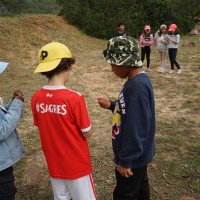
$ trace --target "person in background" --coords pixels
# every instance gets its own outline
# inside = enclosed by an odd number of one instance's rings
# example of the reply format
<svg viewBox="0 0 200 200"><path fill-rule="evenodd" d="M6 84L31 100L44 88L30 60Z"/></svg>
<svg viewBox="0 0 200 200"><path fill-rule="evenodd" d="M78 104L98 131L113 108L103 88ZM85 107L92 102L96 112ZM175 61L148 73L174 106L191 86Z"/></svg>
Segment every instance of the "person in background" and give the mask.
<svg viewBox="0 0 200 200"><path fill-rule="evenodd" d="M166 71L166 57L168 41L167 26L164 24L163 23L160 27L160 28L155 34L154 39L157 44L157 49L159 53L160 59L160 66L158 70L158 72L165 73Z"/></svg>
<svg viewBox="0 0 200 200"><path fill-rule="evenodd" d="M178 29L176 24L172 24L169 26L168 33L168 51L171 67L171 69L169 73L172 74L174 73L174 65L178 68L177 74L181 74L182 72L182 70L179 64L176 59L178 49L179 41L180 43L180 38L179 29Z"/></svg>
<svg viewBox="0 0 200 200"><path fill-rule="evenodd" d="M150 25L146 25L144 28L143 32L140 37L139 42L139 43L141 50L141 61L144 62L145 56L146 54L147 66L147 71L151 71L150 68L150 58L151 48L154 42L154 38L152 33L151 35L151 29Z"/></svg>
<svg viewBox="0 0 200 200"><path fill-rule="evenodd" d="M133 38L128 36L126 37L115 37L109 40L107 47L103 52L104 57L109 64L110 62L113 73L122 79L127 79L116 101L112 101L106 97L99 97L98 102L101 108L109 109L113 112L112 129L112 140L115 164L116 186L114 190L113 197L114 200L150 200L150 193L147 170L148 164L152 161L155 151L155 144L154 140L155 134L155 107L153 89L149 78L142 68L143 63L140 59L138 42Z"/></svg>
<svg viewBox="0 0 200 200"><path fill-rule="evenodd" d="M24 105L24 97L23 93L19 90L14 90L12 101L8 104L4 106L2 98L0 98L0 200L15 200L16 189L14 181L13 166L16 162L20 160L24 154L24 148L21 143L16 129L17 125L22 117ZM9 63L0 62L0 75L6 68ZM4 83L1 83L1 87L2 85Z"/></svg>
<svg viewBox="0 0 200 200"><path fill-rule="evenodd" d="M125 24L123 23L119 23L117 26L118 31L114 34L114 37L123 36L128 36L127 32L125 30Z"/></svg>
<svg viewBox="0 0 200 200"><path fill-rule="evenodd" d="M47 85L34 93L31 99L31 106L34 119L34 125L38 127L39 131L42 149L44 153L49 171L51 183L55 200L96 200L96 195L92 178L92 167L87 140L92 134L92 127L83 95L75 91L73 91L65 87L65 85L69 80L71 69L75 61L75 60L67 46L57 42L52 42L42 47L38 54L39 60L39 64L34 73L39 73L47 77Z"/></svg>

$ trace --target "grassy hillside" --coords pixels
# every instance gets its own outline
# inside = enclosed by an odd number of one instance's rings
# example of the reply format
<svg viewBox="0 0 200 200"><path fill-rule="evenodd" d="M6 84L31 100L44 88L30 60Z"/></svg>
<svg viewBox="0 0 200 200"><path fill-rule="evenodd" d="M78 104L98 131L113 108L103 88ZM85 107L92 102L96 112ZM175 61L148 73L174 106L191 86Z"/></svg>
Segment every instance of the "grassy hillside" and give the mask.
<svg viewBox="0 0 200 200"><path fill-rule="evenodd" d="M76 58L76 62L70 82L67 86L71 89L80 91L86 98L94 129L94 137L89 141L94 170L93 175L99 200L110 200L115 183L113 158L111 144L111 113L98 107L96 98L100 96L116 97L125 80L120 80L111 73L110 67L102 58L102 51L105 47L106 41L93 38L87 36L63 20L63 18L51 15L32 15L26 17L4 18L0 18L0 26L1 30L0 39L0 60L10 61L10 65L4 74L0 78L1 85L0 90L0 96L4 97L5 103L11 98L13 89L20 88L24 91L26 104L24 117L18 128L21 137L26 149L26 157L15 166L16 181L18 189L17 200L47 200L52 199L51 188L44 158L40 148L39 138L37 132L33 129L33 125L30 107L30 98L34 91L38 89L47 82L45 78L37 74L32 74L37 64L37 53L40 47L47 43L54 41L62 42L69 47ZM199 40L199 36L184 36L179 49L178 58L183 68L183 75L158 74L156 70L159 65L158 55L154 47L152 51L152 62L151 64L153 71L149 73L154 88L156 104L157 129L156 136L157 152L154 161L149 168L152 196L152 200L179 200L188 199L193 196L196 200L200 199L200 119L199 111L200 105L200 83L199 72L200 62L199 58L200 46L190 47L190 42Z"/></svg>

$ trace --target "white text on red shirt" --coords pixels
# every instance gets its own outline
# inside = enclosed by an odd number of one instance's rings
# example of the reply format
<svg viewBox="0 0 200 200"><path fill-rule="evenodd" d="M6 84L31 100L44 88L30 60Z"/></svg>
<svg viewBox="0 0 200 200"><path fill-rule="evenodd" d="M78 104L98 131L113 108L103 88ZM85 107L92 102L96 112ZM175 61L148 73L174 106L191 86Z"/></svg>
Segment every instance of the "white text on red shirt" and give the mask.
<svg viewBox="0 0 200 200"><path fill-rule="evenodd" d="M42 103L40 104L36 104L36 110L38 113L42 113L43 114L49 112L49 113L53 113L62 115L66 115L67 113L66 105L65 104L61 105L49 104Z"/></svg>

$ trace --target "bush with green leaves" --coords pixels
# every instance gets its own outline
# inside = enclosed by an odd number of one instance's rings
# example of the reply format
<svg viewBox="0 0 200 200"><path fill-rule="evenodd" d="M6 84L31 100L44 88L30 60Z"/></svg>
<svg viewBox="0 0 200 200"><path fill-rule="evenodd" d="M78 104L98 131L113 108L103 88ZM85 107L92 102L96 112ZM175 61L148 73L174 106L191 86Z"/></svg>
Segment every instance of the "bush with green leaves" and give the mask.
<svg viewBox="0 0 200 200"><path fill-rule="evenodd" d="M57 1L58 0L1 0L0 3L0 15L3 16L13 16L22 14L37 13L52 13L56 14L59 13L60 9L60 7Z"/></svg>
<svg viewBox="0 0 200 200"><path fill-rule="evenodd" d="M163 23L168 26L172 23L176 23L180 29L183 34L189 31L194 27L195 23L194 17L191 16L191 7L195 7L198 3L197 0L190 0L194 3L190 5L190 10L186 8L183 9L183 1L189 1L187 0L178 0L175 2L171 0L124 0L126 1L118 0L77 0L65 1L61 0L57 0L58 4L62 5L62 9L61 14L70 22L85 31L89 35L101 38L108 38L112 37L117 28L116 25L120 22L125 23L128 34L134 37L138 37L141 33L145 24L151 25L153 34Z"/></svg>

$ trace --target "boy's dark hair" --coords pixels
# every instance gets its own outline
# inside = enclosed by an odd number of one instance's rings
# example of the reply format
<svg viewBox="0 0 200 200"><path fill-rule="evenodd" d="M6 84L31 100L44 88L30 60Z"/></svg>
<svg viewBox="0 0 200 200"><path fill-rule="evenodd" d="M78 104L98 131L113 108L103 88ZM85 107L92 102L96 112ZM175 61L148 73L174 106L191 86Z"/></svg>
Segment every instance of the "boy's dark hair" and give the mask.
<svg viewBox="0 0 200 200"><path fill-rule="evenodd" d="M62 58L62 59L57 67L51 71L45 72L40 73L45 76L49 79L50 79L55 75L61 73L59 72L70 70L72 65L75 63L75 59L73 58Z"/></svg>
<svg viewBox="0 0 200 200"><path fill-rule="evenodd" d="M125 24L121 22L117 24L117 27L121 27L119 26L123 25L125 26Z"/></svg>

